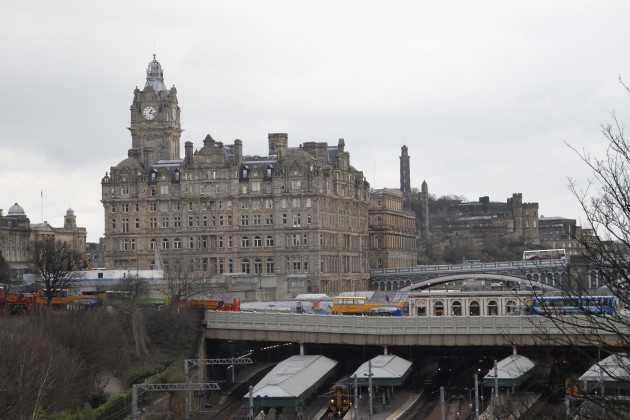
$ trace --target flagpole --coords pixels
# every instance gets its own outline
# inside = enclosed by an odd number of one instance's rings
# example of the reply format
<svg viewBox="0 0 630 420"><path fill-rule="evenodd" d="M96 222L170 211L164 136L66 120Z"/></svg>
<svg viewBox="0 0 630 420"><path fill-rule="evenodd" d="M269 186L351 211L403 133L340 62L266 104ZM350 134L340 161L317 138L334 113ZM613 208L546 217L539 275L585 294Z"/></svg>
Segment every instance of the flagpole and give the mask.
<svg viewBox="0 0 630 420"><path fill-rule="evenodd" d="M42 224L44 221L44 216L43 195L43 189L40 190L41 200L41 216Z"/></svg>

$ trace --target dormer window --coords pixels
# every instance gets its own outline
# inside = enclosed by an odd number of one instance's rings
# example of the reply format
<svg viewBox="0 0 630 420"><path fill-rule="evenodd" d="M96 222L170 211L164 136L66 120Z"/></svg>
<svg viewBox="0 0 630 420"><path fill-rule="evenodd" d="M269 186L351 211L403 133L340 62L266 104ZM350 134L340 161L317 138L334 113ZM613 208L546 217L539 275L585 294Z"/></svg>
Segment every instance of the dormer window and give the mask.
<svg viewBox="0 0 630 420"><path fill-rule="evenodd" d="M246 181L247 181L249 176L249 172L250 168L246 165L243 165L240 170L240 175L239 179L241 182ZM239 174L238 171L237 174Z"/></svg>
<svg viewBox="0 0 630 420"><path fill-rule="evenodd" d="M265 172L265 176L266 178L270 178L272 177L272 173L273 167L272 165L268 165Z"/></svg>
<svg viewBox="0 0 630 420"><path fill-rule="evenodd" d="M175 180L175 181L179 182L180 180L180 172L179 170L175 170L174 176Z"/></svg>

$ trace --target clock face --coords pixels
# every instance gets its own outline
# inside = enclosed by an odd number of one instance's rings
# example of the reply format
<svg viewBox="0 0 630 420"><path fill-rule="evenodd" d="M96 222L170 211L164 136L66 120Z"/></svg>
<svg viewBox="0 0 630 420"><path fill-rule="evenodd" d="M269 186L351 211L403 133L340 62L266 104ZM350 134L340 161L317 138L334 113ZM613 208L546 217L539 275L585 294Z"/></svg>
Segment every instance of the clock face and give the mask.
<svg viewBox="0 0 630 420"><path fill-rule="evenodd" d="M156 115L156 111L154 107L150 106L148 106L144 108L143 113L144 118L148 120L152 120L154 119Z"/></svg>

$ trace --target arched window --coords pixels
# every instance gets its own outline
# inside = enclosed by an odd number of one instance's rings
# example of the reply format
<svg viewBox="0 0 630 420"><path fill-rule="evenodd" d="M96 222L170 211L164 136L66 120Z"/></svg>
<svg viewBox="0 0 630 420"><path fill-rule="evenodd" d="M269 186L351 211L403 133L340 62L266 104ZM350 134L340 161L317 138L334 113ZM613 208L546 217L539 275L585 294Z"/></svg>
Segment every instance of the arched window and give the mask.
<svg viewBox="0 0 630 420"><path fill-rule="evenodd" d="M262 274L262 261L261 259L257 257L254 262L254 273L257 274Z"/></svg>
<svg viewBox="0 0 630 420"><path fill-rule="evenodd" d="M157 240L155 239L151 239L150 244L150 250L156 250L157 248Z"/></svg>
<svg viewBox="0 0 630 420"><path fill-rule="evenodd" d="M553 285L553 273L549 272L547 272L546 275L545 283L549 285Z"/></svg>
<svg viewBox="0 0 630 420"><path fill-rule="evenodd" d="M506 304L506 314L509 315L515 315L516 311L516 302L513 300L508 300Z"/></svg>
<svg viewBox="0 0 630 420"><path fill-rule="evenodd" d="M480 316L480 305L478 301L471 301L469 307L469 315L472 316Z"/></svg>
<svg viewBox="0 0 630 420"><path fill-rule="evenodd" d="M426 308L427 303L426 300L420 300L416 302L416 316L427 316L427 306Z"/></svg>
<svg viewBox="0 0 630 420"><path fill-rule="evenodd" d="M180 239L181 238L175 238L173 244L173 248L176 249L181 249L182 247L182 243Z"/></svg>
<svg viewBox="0 0 630 420"><path fill-rule="evenodd" d="M253 240L253 246L256 247L261 247L262 245L262 240L260 236L255 236Z"/></svg>
<svg viewBox="0 0 630 420"><path fill-rule="evenodd" d="M249 238L247 236L243 236L241 239L241 247L249 247Z"/></svg>
<svg viewBox="0 0 630 420"><path fill-rule="evenodd" d="M270 235L266 237L266 246L269 247L273 247L274 245L274 237Z"/></svg>
<svg viewBox="0 0 630 420"><path fill-rule="evenodd" d="M492 300L488 302L488 315L498 315L498 305L496 301Z"/></svg>
<svg viewBox="0 0 630 420"><path fill-rule="evenodd" d="M461 302L457 301L454 301L451 306L452 314L454 316L462 316L462 306Z"/></svg>
<svg viewBox="0 0 630 420"><path fill-rule="evenodd" d="M250 263L249 259L245 258L242 261L241 268L241 272L244 273L250 273Z"/></svg>
<svg viewBox="0 0 630 420"><path fill-rule="evenodd" d="M169 249L169 240L167 238L163 238L162 241L162 249Z"/></svg>
<svg viewBox="0 0 630 420"><path fill-rule="evenodd" d="M433 306L434 312L434 316L443 316L444 314L444 305L442 301L436 301Z"/></svg>

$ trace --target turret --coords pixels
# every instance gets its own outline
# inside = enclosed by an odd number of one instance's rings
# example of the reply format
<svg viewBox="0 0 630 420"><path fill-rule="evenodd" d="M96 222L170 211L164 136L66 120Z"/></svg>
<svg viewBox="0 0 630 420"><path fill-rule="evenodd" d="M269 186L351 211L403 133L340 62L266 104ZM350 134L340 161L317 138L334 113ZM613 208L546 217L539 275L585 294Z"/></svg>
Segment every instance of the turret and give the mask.
<svg viewBox="0 0 630 420"><path fill-rule="evenodd" d="M270 133L268 135L269 155L277 155L279 160L281 160L285 150L288 146L288 133Z"/></svg>
<svg viewBox="0 0 630 420"><path fill-rule="evenodd" d="M73 229L77 227L76 224L76 217L72 208L68 208L64 218L64 229Z"/></svg>
<svg viewBox="0 0 630 420"><path fill-rule="evenodd" d="M191 141L187 141L186 143L185 141L185 162L183 162L187 165L192 165L193 161L193 144Z"/></svg>

